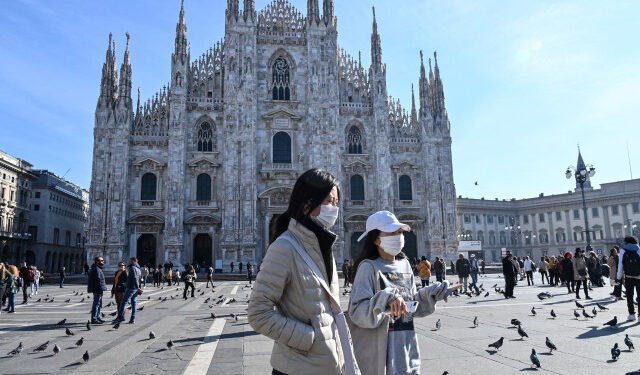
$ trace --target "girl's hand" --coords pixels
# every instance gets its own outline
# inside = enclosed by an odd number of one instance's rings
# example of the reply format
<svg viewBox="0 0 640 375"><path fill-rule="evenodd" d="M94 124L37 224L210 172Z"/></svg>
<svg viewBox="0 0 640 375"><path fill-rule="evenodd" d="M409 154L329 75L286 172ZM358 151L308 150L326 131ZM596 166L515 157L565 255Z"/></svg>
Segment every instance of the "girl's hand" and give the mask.
<svg viewBox="0 0 640 375"><path fill-rule="evenodd" d="M463 287L463 284L460 283L453 286L448 289L449 293L451 293ZM444 298L445 303L448 302L448 298Z"/></svg>
<svg viewBox="0 0 640 375"><path fill-rule="evenodd" d="M395 317L397 317L402 316L402 315L407 313L407 309L406 304L403 298L398 296L395 300L390 303L391 315Z"/></svg>

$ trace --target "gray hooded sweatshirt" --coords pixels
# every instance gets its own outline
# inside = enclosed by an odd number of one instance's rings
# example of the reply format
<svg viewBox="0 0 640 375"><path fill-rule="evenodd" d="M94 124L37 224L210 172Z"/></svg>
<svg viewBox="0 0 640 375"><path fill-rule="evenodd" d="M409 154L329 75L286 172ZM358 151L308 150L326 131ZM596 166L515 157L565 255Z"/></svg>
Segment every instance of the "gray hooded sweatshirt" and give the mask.
<svg viewBox="0 0 640 375"><path fill-rule="evenodd" d="M418 292L410 263L405 259L390 261L379 258L373 260L364 260L358 267L350 297L348 309L348 319L358 365L363 375L420 374L420 355L417 338L413 325L413 318L425 316L435 312L435 302L447 298L449 285L447 281L422 288ZM392 320L390 314L389 304L401 295L405 301L419 301L416 313L409 313Z"/></svg>

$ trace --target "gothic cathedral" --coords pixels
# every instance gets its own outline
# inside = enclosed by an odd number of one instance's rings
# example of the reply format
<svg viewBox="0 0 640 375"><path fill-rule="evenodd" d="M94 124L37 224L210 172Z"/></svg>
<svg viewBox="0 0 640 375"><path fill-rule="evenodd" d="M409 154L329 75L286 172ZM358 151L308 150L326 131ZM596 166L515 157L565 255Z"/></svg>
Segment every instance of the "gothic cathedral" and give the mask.
<svg viewBox="0 0 640 375"><path fill-rule="evenodd" d="M323 0L321 14L318 0L308 0L306 18L285 0L273 0L265 9L256 12L254 0L245 0L241 11L238 0L227 0L224 38L199 57L191 58L183 3L176 28L175 50L171 57L171 82L141 104L139 89L136 107L132 100L132 68L130 63L129 36L118 78L115 44L110 35L95 118L88 247L89 263L97 255L103 255L110 270L122 259L137 255L141 264L197 264L227 269L230 262L259 263L264 255L278 214L284 212L295 178L312 166L328 170L340 180L343 196L338 223L331 229L340 236L333 250L337 264L356 255L362 244L355 241L364 230L366 217L377 210L390 210L413 229L406 234L405 253L412 258L421 256L453 258L457 250L456 198L452 170L450 126L445 106L443 88L435 52L433 69L429 58L427 74L421 51L417 106L413 92L410 112L388 95L381 43L374 11L371 39L371 65L365 69L359 55L357 60L338 47L338 33L333 0Z"/></svg>

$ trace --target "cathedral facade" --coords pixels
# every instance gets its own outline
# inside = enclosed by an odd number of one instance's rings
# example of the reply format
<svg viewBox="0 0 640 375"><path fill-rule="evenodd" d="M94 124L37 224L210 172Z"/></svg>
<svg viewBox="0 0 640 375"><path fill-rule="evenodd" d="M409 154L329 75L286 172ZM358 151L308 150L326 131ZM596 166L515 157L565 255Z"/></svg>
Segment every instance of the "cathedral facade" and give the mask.
<svg viewBox="0 0 640 375"><path fill-rule="evenodd" d="M457 250L456 198L452 170L450 126L444 100L443 86L435 53L433 69L430 58L426 69L421 51L417 101L413 94L409 111L388 95L382 48L374 11L371 38L371 62L368 67L339 48L333 0L322 0L322 13L318 0L308 0L306 17L285 0L276 0L257 12L253 1L228 0L224 15L225 36L199 57L191 57L183 3L176 28L175 50L171 57L171 82L143 103L132 99L132 68L130 63L129 36L118 75L115 46L110 34L95 117L94 141L87 256L103 255L110 269L121 259L136 255L144 265L164 263L212 265L219 270L232 262L259 263L264 256L277 216L285 211L294 180L306 170L315 167L326 169L340 179L342 192L339 222L332 228L340 237L333 250L338 263L357 254L362 244L355 241L364 230L367 216L383 208L392 211L413 229L406 236L405 252L412 258L421 256L453 258Z"/></svg>

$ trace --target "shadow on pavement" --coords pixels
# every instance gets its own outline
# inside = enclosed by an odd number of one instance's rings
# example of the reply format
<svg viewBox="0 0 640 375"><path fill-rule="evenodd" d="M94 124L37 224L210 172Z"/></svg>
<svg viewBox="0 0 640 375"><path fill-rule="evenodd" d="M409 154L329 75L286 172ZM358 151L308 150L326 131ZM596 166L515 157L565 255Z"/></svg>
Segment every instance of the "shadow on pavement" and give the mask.
<svg viewBox="0 0 640 375"><path fill-rule="evenodd" d="M607 327L589 326L590 330L581 334L576 337L578 339L585 339L594 338L619 334L624 331L628 328L632 327L636 327L640 325L640 323L631 322L626 322L618 325L616 328ZM625 323L630 323L625 325Z"/></svg>

